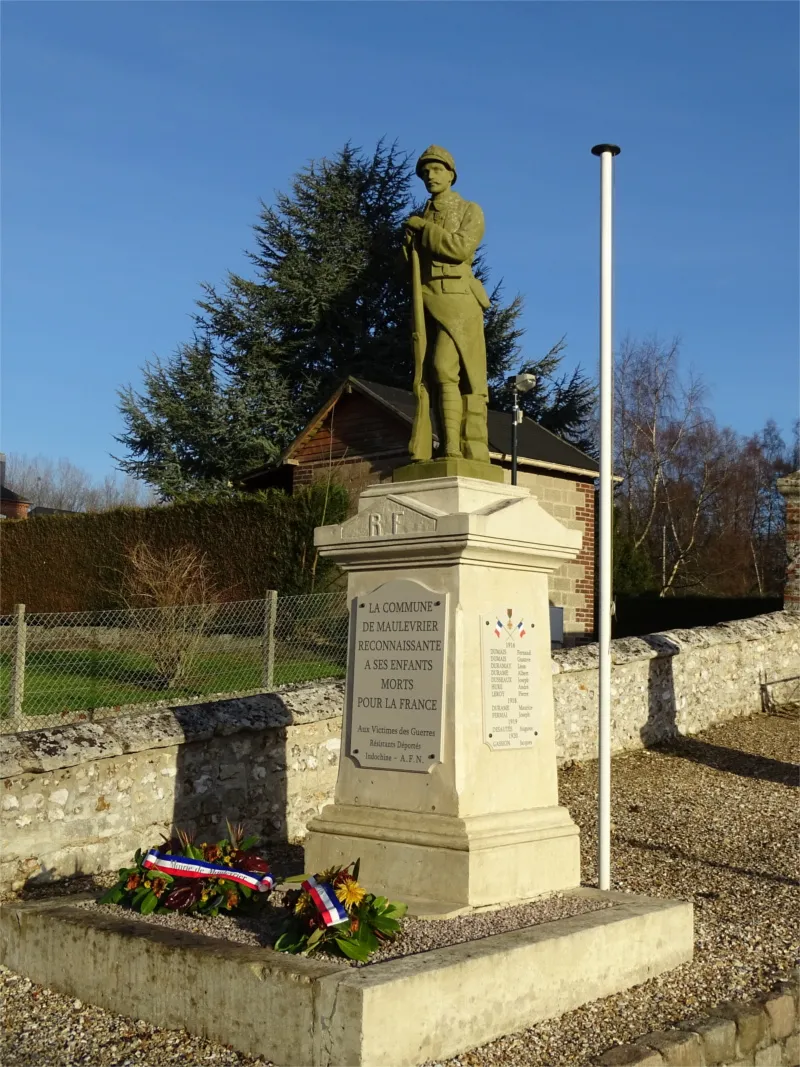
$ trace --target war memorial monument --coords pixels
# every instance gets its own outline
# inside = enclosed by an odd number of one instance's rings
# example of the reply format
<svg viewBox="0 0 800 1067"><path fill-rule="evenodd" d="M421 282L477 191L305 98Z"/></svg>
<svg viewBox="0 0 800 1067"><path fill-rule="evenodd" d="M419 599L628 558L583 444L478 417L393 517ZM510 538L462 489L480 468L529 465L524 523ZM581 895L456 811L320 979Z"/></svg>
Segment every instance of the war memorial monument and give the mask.
<svg viewBox="0 0 800 1067"><path fill-rule="evenodd" d="M579 829L558 799L549 626L548 574L578 554L581 536L547 513L528 489L505 483L503 469L491 464L487 441L487 385L483 314L489 301L471 266L485 227L481 209L455 192L456 164L449 152L433 145L419 159L416 170L431 196L421 214L407 220L404 250L413 294L414 419L409 464L394 473L394 483L371 486L359 498L357 514L341 524L316 529L316 546L346 572L351 609L345 710L335 800L308 824L304 870L314 872L360 860L361 880L371 891L408 904L410 915L438 920L516 904L557 892L592 902L568 917L355 968L319 956L311 959L59 906L22 903L1 927L4 958L20 972L88 1001L169 1027L184 1027L288 1067L405 1067L448 1057L640 983L692 958L692 904L580 887Z"/></svg>
<svg viewBox="0 0 800 1067"><path fill-rule="evenodd" d="M352 611L342 758L334 802L309 824L306 866L316 870L360 855L365 878L391 897L408 902L413 914L447 916L475 908L494 907L580 886L579 829L558 801L546 576L579 553L581 536L547 513L528 489L504 483L504 470L491 464L487 441L487 381L483 315L490 302L471 264L485 230L482 208L453 191L458 175L453 155L435 144L422 153L415 169L430 196L422 212L406 221L404 249L412 289L415 416L410 444L411 464L394 471L394 483L371 486L360 495L358 514L342 524L317 529L316 545L347 572Z"/></svg>

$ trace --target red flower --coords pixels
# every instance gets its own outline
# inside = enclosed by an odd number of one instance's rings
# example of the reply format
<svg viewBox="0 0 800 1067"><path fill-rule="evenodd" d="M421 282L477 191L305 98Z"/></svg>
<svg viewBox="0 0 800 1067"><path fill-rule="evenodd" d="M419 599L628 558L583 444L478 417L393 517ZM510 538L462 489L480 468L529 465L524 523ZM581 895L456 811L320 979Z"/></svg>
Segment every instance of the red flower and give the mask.
<svg viewBox="0 0 800 1067"><path fill-rule="evenodd" d="M267 861L253 850L249 850L237 856L237 863L242 869L251 873L262 874L266 874L270 873L270 867Z"/></svg>
<svg viewBox="0 0 800 1067"><path fill-rule="evenodd" d="M170 893L163 901L163 906L171 910L181 910L189 907L199 900L202 892L202 887L199 883L187 886L183 886L173 890Z"/></svg>

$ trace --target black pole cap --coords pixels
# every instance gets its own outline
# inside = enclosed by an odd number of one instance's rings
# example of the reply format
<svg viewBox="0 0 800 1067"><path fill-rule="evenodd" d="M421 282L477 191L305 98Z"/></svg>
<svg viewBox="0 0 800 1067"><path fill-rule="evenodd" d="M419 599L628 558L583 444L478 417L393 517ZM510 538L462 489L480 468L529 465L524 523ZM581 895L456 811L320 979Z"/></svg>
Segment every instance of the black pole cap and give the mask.
<svg viewBox="0 0 800 1067"><path fill-rule="evenodd" d="M591 148L591 153L598 157L606 152L610 152L614 156L620 154L621 150L619 146L612 144L598 144Z"/></svg>

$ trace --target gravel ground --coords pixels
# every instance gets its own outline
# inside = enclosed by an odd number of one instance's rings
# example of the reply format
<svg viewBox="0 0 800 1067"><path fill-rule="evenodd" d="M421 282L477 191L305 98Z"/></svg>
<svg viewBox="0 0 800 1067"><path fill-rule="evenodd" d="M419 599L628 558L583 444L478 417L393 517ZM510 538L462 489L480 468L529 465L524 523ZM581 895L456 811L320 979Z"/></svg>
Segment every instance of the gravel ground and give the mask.
<svg viewBox="0 0 800 1067"><path fill-rule="evenodd" d="M695 960L621 994L614 995L445 1061L436 1067L582 1067L595 1061L610 1046L709 1012L719 1001L751 998L791 974L800 953L800 865L797 844L800 816L797 798L800 733L796 719L760 715L723 725L659 750L614 757L612 769L612 887L618 890L691 900L695 907ZM596 876L596 762L577 764L560 772L560 796L581 828L583 881L592 885Z"/></svg>
<svg viewBox="0 0 800 1067"><path fill-rule="evenodd" d="M161 1030L147 1023L115 1015L40 987L0 966L0 994L3 1006L2 1035L0 1042L0 1063L5 1067L126 1067L137 1063L161 1067L274 1067L268 1061L244 1056L227 1047L214 1044L192 1036L183 1031Z"/></svg>
<svg viewBox="0 0 800 1067"><path fill-rule="evenodd" d="M605 908L611 904L555 894L546 899L522 905L444 920L404 920L402 932L394 943L388 943L376 952L367 964L332 956L324 956L327 961L347 966L369 966L392 959L519 929ZM275 907L269 902L256 914L242 917L223 915L209 919L188 915L138 915L114 905L101 905L88 901L79 905L92 911L193 932L257 947L270 946L274 943L285 914L278 886Z"/></svg>
<svg viewBox="0 0 800 1067"><path fill-rule="evenodd" d="M614 889L694 900L697 954L692 962L647 983L455 1057L437 1067L585 1067L610 1046L707 1012L722 1000L749 998L789 975L800 950L800 874L796 844L800 820L797 798L800 735L796 721L775 716L757 716L713 729L660 750L614 757L613 766L613 805L612 872ZM264 1060L255 1060L176 1031L164 1031L87 1006L43 989L0 969L0 987L5 1002L0 1061L9 1067L122 1067L147 1060L164 1064L269 1067ZM581 827L585 884L595 879L596 764L585 762L560 772L561 798ZM296 854L288 850L286 868Z"/></svg>

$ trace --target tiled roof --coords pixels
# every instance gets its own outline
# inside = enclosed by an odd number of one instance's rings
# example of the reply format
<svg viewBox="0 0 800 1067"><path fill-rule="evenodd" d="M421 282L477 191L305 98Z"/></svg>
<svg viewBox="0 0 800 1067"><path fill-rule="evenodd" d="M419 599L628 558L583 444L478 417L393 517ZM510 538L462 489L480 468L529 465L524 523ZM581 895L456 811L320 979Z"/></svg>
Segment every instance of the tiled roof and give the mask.
<svg viewBox="0 0 800 1067"><path fill-rule="evenodd" d="M594 474L600 472L597 461L526 416L518 428L518 458L522 460L537 461L557 466L569 467ZM411 423L415 412L415 398L411 391L383 385L352 377L351 382L367 394L372 394ZM502 412L489 409L488 415L489 452L511 456L512 416L510 412Z"/></svg>

